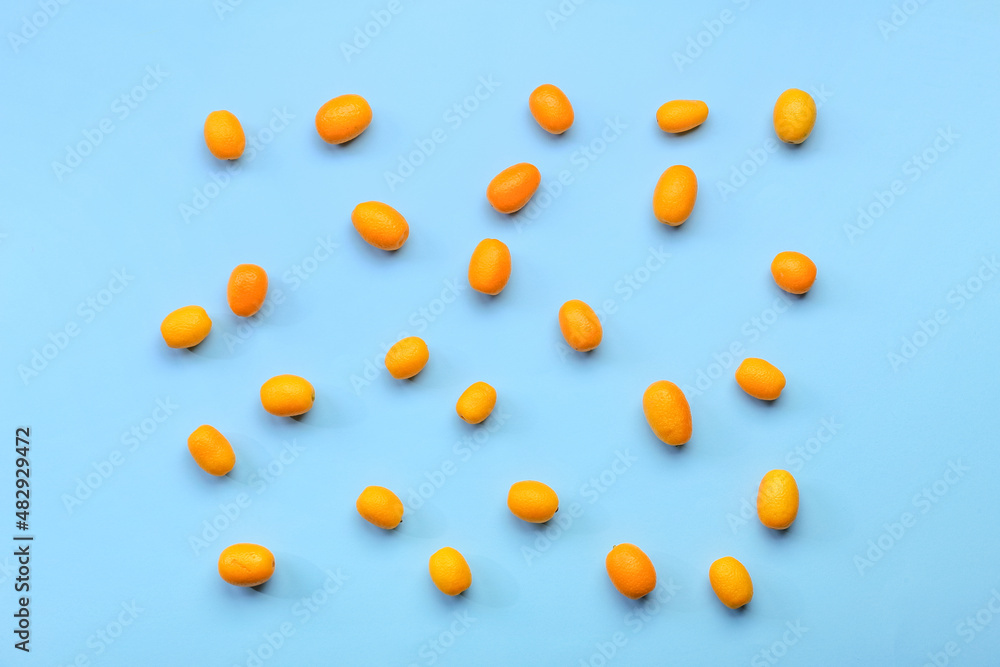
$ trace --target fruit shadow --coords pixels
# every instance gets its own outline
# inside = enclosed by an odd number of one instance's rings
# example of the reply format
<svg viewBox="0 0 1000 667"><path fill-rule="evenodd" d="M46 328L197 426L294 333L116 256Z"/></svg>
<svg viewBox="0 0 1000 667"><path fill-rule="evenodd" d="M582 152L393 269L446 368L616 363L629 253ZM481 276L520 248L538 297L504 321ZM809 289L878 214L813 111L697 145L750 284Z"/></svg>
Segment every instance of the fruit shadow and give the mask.
<svg viewBox="0 0 1000 667"><path fill-rule="evenodd" d="M742 398L736 400L742 400L745 404L753 406L752 409L762 410L766 411L776 409L776 405L782 400L781 396L771 401L758 399L745 392L737 383L731 390L742 395Z"/></svg>
<svg viewBox="0 0 1000 667"><path fill-rule="evenodd" d="M357 153L362 151L369 141L375 141L368 138L372 133L377 132L376 128L370 124L359 135L352 139L339 144L329 143L317 134L313 135L315 140L322 151L328 154L337 154L344 153L349 155L353 153Z"/></svg>
<svg viewBox="0 0 1000 667"><path fill-rule="evenodd" d="M407 250L412 244L408 236L406 242L399 248L395 250L383 250L371 245L362 238L358 232L350 235L354 244L357 248L356 252L364 253L367 258L371 258L371 261L381 263L387 263L392 261L395 256L407 254Z"/></svg>
<svg viewBox="0 0 1000 667"><path fill-rule="evenodd" d="M684 137L692 133L696 133L698 129L704 125L707 120L699 125L685 131L673 133L659 130L660 134L665 135L664 140L668 142L680 141L682 137Z"/></svg>
<svg viewBox="0 0 1000 667"><path fill-rule="evenodd" d="M473 554L467 557L473 577L471 587L455 598L461 598L475 604L493 608L511 607L521 598L518 580L513 573L497 561L477 554Z"/></svg>
<svg viewBox="0 0 1000 667"><path fill-rule="evenodd" d="M543 135L544 138L539 140L549 142L553 145L557 145L561 138L567 136L572 136L574 130L572 125L567 130L562 133L557 134L551 133L541 127L530 112L530 110L526 110L525 117L537 135Z"/></svg>
<svg viewBox="0 0 1000 667"><path fill-rule="evenodd" d="M423 369L420 373L408 378L394 378L388 374L387 379L390 383L390 387L389 391L397 392L414 391L424 381L421 377L424 373Z"/></svg>
<svg viewBox="0 0 1000 667"><path fill-rule="evenodd" d="M469 604L468 590L453 596L445 594L440 591L429 577L424 573L424 583L425 593L430 599L434 600L434 604L439 605L446 613L455 613L459 612ZM476 585L475 575L474 574L472 586Z"/></svg>
<svg viewBox="0 0 1000 667"><path fill-rule="evenodd" d="M706 604L713 607L720 609L720 613L724 614L728 618L736 619L748 613L752 604L752 600L744 605L735 609L730 608L721 601L709 584L706 586L705 595L707 600Z"/></svg>
<svg viewBox="0 0 1000 667"><path fill-rule="evenodd" d="M374 540L399 540L405 538L405 534L400 530L407 521L406 515L395 528L386 530L369 522L355 512L353 519L363 525L358 528L358 530L364 531L367 538Z"/></svg>
<svg viewBox="0 0 1000 667"><path fill-rule="evenodd" d="M478 308L487 308L492 304L498 302L503 301L504 295L507 291L508 283L501 292L495 295L490 295L473 290L474 305Z"/></svg>
<svg viewBox="0 0 1000 667"><path fill-rule="evenodd" d="M262 441L238 432L226 432L226 436L235 450L236 456L236 462L232 470L224 476L216 478L234 484L250 488L250 480L256 475L258 470L267 466L281 453L281 449L274 447L270 447Z"/></svg>
<svg viewBox="0 0 1000 667"><path fill-rule="evenodd" d="M489 217L489 219L508 228L511 224L516 225L528 225L536 222L538 215L535 220L531 218L525 213L531 208L537 194L537 191L524 207L512 213L503 213L494 208L485 197L485 192L483 207L484 215Z"/></svg>
<svg viewBox="0 0 1000 667"><path fill-rule="evenodd" d="M776 285L775 284L775 288L780 292L782 297L795 299L797 301L801 301L807 297L812 290L812 288L809 289L809 292L804 292L801 294L792 294L791 292L787 292Z"/></svg>
<svg viewBox="0 0 1000 667"><path fill-rule="evenodd" d="M286 552L272 550L275 556L275 572L271 579L264 583L251 589L258 594L281 599L299 599L310 596L324 589L331 595L339 584L337 574L329 568L324 568L298 555Z"/></svg>
<svg viewBox="0 0 1000 667"><path fill-rule="evenodd" d="M536 538L552 526L557 525L556 522L560 517L558 507L556 512L548 521L540 523L535 523L523 520L515 516L510 511L506 512L507 517L506 520L513 528L512 529L518 531L526 537L532 539Z"/></svg>
<svg viewBox="0 0 1000 667"><path fill-rule="evenodd" d="M738 618L743 615L749 614L752 603L752 601L742 606L735 609L732 609L723 605L723 607L730 617L734 618Z"/></svg>
<svg viewBox="0 0 1000 667"><path fill-rule="evenodd" d="M667 450L667 456L683 456L687 449L687 443L680 445L671 445L664 443L654 436L654 438L659 445Z"/></svg>
<svg viewBox="0 0 1000 667"><path fill-rule="evenodd" d="M324 389L317 390L317 395L311 408L308 412L287 418L291 421L302 426L318 428L330 428L344 423L342 417L338 415L338 407Z"/></svg>
<svg viewBox="0 0 1000 667"><path fill-rule="evenodd" d="M234 160L216 158L205 144L204 132L201 132L199 137L204 150L200 151L201 155L201 162L206 171L205 180L210 180L212 175L219 171L227 171L233 168L243 169L249 163L245 160L238 158Z"/></svg>
<svg viewBox="0 0 1000 667"><path fill-rule="evenodd" d="M795 526L794 522L788 528L779 530L773 529L760 524L759 528L764 531L768 536L764 539L769 539L777 542L784 541L789 539Z"/></svg>
<svg viewBox="0 0 1000 667"><path fill-rule="evenodd" d="M405 509L402 521L392 532L404 538L415 538L419 539L438 538L445 534L448 523L447 515L434 506L426 503L430 502L425 500L423 505L416 509Z"/></svg>
<svg viewBox="0 0 1000 667"><path fill-rule="evenodd" d="M215 336L210 332L208 336L196 345L191 347L175 350L168 348L169 352L176 352L184 356L198 357L209 359L224 359L229 358L233 355L228 351L224 337L217 332Z"/></svg>
<svg viewBox="0 0 1000 667"><path fill-rule="evenodd" d="M648 614L652 612L648 611L655 605L663 605L656 600L656 586L654 590L642 597L637 599L631 599L619 593L612 587L612 592L618 600L618 604L622 606L624 612L628 613L643 614Z"/></svg>
<svg viewBox="0 0 1000 667"><path fill-rule="evenodd" d="M693 211L684 222L677 225L673 225L659 221L654 214L653 220L661 226L667 228L664 232L665 234L674 235L678 235L682 233L682 229L687 225L691 224L693 218L696 222L696 211Z"/></svg>

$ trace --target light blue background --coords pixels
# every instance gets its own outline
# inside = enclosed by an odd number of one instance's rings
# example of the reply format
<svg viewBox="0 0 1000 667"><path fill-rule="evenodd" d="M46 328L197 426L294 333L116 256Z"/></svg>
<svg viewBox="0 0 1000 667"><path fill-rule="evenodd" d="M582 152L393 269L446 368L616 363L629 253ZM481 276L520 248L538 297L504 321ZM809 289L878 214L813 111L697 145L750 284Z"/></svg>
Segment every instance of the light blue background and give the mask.
<svg viewBox="0 0 1000 667"><path fill-rule="evenodd" d="M225 13L204 2L67 4L24 42L0 47L4 96L0 234L4 429L32 428L33 652L27 657L11 648L12 559L0 560L1 664L200 665L300 665L601 664L620 632L610 664L751 665L780 664L921 665L953 643L950 664L991 665L1000 651L1000 622L987 607L1000 585L997 317L1000 280L986 281L970 300L954 296L996 252L998 5L984 1L908 3L893 27L893 2L563 3L568 16L555 22L558 3L401 2L399 13L349 61L341 47L390 3L240 3ZM661 378L694 388L702 372L704 392L690 395L695 436L682 450L663 446L649 431L639 406L644 387ZM500 216L483 196L491 176L520 160L536 163L549 187L567 169L573 182L528 215ZM560 493L565 523L575 502L578 515L531 559L523 554L547 531L515 520L504 506L507 488L520 479L542 479ZM212 179L225 166L207 154L201 134L206 113L229 108L264 146L218 189ZM798 520L786 536L768 532L746 508L764 471L793 469L803 498ZM603 570L606 551L623 540L641 545L657 565L660 601L632 602L616 593ZM317 138L312 118L323 101L348 91L364 95L374 108L374 123L350 146L328 147ZM679 162L697 171L701 190L693 217L677 230L653 220L649 197L661 171ZM352 206L372 198L398 207L412 226L406 247L390 256L362 244L349 223ZM266 544L277 554L276 576L259 591L230 588L215 573L218 552L240 540ZM815 132L801 148L774 145L770 117L774 99L789 86L814 91L821 104ZM270 312L245 329L225 306L225 282L233 265L262 264L271 276ZM507 289L494 300L471 292L464 278L471 249L487 236L509 243L515 268ZM259 384L277 373L301 373L317 387L317 405L302 421L273 418L258 405ZM557 307L572 297L606 310L604 344L592 355L566 353L556 323ZM202 422L220 427L238 450L238 468L226 479L208 478L190 460L184 440ZM708 587L707 566L723 554L742 559L753 576L756 597L742 614L724 609ZM772 406L756 402L737 389L731 374L742 355L767 357L788 376L786 394ZM562 86L577 111L574 127L560 138L542 133L526 110L529 91L545 81ZM157 328L165 313L194 302L215 320L211 336L193 352L167 350ZM408 502L407 518L395 533L380 532L356 516L354 498L368 484L388 485ZM450 600L435 590L426 573L428 555L447 544L467 555L475 583L465 596ZM788 248L809 254L820 270L807 297L783 299L767 271L772 256ZM432 359L415 382L392 381L381 366L382 351L403 332L424 336ZM712 113L706 125L684 136L663 135L653 121L658 105L675 98L706 99ZM498 413L481 427L469 427L453 414L457 395L477 379L499 389ZM393 192L383 175L439 127L447 138ZM113 128L75 169L59 177L52 166L103 122ZM23 380L19 371L69 324L78 331L38 374ZM0 455L0 515L12 524L13 450ZM19 32L41 5L21 0L4 5L2 33ZM859 236L846 229L896 181L899 195ZM459 124L446 112L475 93L481 77L497 84ZM165 73L125 115L119 98L142 84L148 67ZM417 510L408 497L444 469L454 472ZM79 484L114 469L82 503L66 508ZM216 519L224 528L197 553L189 541ZM278 133L261 135L278 109L293 116ZM101 292L122 268L132 278L118 294ZM265 640L285 623L295 632L270 652ZM890 362L915 335L920 347L904 364ZM891 547L868 567L858 562L879 541ZM929 337L918 332L941 309L946 319ZM218 517L242 495L244 505L235 521ZM180 207L196 202L205 209L185 222ZM327 571L345 580L325 599ZM911 158L926 151L935 162L917 170ZM459 442L477 434L484 443L475 452ZM149 433L133 447L127 433L134 427ZM324 600L306 615L302 597ZM100 313L79 304L104 298Z"/></svg>

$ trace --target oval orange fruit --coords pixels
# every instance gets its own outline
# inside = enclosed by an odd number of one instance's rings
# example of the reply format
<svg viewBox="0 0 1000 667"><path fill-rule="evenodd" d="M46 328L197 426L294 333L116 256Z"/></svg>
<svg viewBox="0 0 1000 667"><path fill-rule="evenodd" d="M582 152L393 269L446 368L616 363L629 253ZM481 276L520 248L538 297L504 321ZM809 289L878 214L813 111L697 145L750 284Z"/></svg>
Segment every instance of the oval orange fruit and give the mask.
<svg viewBox="0 0 1000 667"><path fill-rule="evenodd" d="M511 257L509 249L504 243L496 239L485 239L478 244L471 257L468 272L469 282L473 289L484 294L493 295L499 294L507 284L511 273Z"/></svg>
<svg viewBox="0 0 1000 667"><path fill-rule="evenodd" d="M470 587L472 579L471 571L467 562L461 553L450 547L444 547L433 554L429 560L429 571L432 581L439 590L449 596L459 595Z"/></svg>
<svg viewBox="0 0 1000 667"><path fill-rule="evenodd" d="M259 311L265 300L268 287L268 279L267 274L263 268L254 264L239 264L231 273L227 287L227 301L234 314L241 317L251 317Z"/></svg>
<svg viewBox="0 0 1000 667"><path fill-rule="evenodd" d="M558 317L561 331L568 345L575 350L586 352L594 349L601 343L603 336L603 328L597 315L589 305L582 301L573 299L566 302L560 307Z"/></svg>
<svg viewBox="0 0 1000 667"><path fill-rule="evenodd" d="M514 213L525 206L538 188L541 180L541 174L535 166L529 163L519 163L504 170L492 179L487 188L487 199L494 208L500 212L506 214Z"/></svg>
<svg viewBox="0 0 1000 667"><path fill-rule="evenodd" d="M529 96L529 108L533 116L540 126L548 132L554 134L562 134L572 126L574 119L574 112L570 101L561 89L551 84L543 84L535 89Z"/></svg>
<svg viewBox="0 0 1000 667"><path fill-rule="evenodd" d="M772 529L783 530L788 528L796 519L799 506L799 491L794 477L787 470L775 469L765 474L759 485L756 505L758 516L762 524Z"/></svg>
<svg viewBox="0 0 1000 667"><path fill-rule="evenodd" d="M699 126L704 123L708 116L710 110L705 102L697 100L674 100L665 103L658 110L656 116L657 123L661 130L670 133L681 133Z"/></svg>
<svg viewBox="0 0 1000 667"><path fill-rule="evenodd" d="M475 382L464 391L456 403L456 411L463 420L471 424L479 424L489 416L495 407L497 396L496 390L486 382Z"/></svg>
<svg viewBox="0 0 1000 667"><path fill-rule="evenodd" d="M543 523L549 521L555 514L559 506L559 501L556 492L547 485L541 482L528 480L515 483L511 487L508 494L507 503L510 510L517 518L530 523Z"/></svg>
<svg viewBox="0 0 1000 667"><path fill-rule="evenodd" d="M328 143L335 144L343 144L359 136L369 125L372 119L372 109L368 102L360 95L352 94L345 94L334 98L323 104L318 111L315 118L316 129L321 138Z"/></svg>
<svg viewBox="0 0 1000 667"><path fill-rule="evenodd" d="M197 464L206 472L215 476L222 476L227 474L233 469L236 459L234 449L224 435L215 428L209 425L202 425L189 435L187 442L189 451Z"/></svg>
<svg viewBox="0 0 1000 667"><path fill-rule="evenodd" d="M307 412L312 408L315 398L315 391L311 383L299 376L288 374L283 374L271 378L262 385L260 391L261 402L265 410L271 414L284 417L298 416Z"/></svg>
<svg viewBox="0 0 1000 667"><path fill-rule="evenodd" d="M212 322L203 307L193 305L180 308L168 314L161 324L161 334L168 346L172 348L188 348L196 346L208 336L212 326Z"/></svg>
<svg viewBox="0 0 1000 667"><path fill-rule="evenodd" d="M359 203L354 209L351 216L353 225L363 239L372 246L387 251L393 251L399 249L408 240L409 228L407 221L397 210L385 203L374 201Z"/></svg>
<svg viewBox="0 0 1000 667"><path fill-rule="evenodd" d="M745 358L736 371L735 378L740 387L748 394L757 399L771 401L776 399L781 395L786 383L783 373L776 367L765 360L758 358Z"/></svg>
<svg viewBox="0 0 1000 667"><path fill-rule="evenodd" d="M674 383L667 381L658 381L651 384L643 394L643 412L651 429L661 441L674 446L686 444L690 439L692 432L692 419L689 404L682 390Z"/></svg>
<svg viewBox="0 0 1000 667"><path fill-rule="evenodd" d="M775 132L780 140L787 143L799 144L805 141L811 133L815 125L817 114L817 110L815 102L809 94L799 89L792 88L783 92L776 101L773 111L773 121Z"/></svg>
<svg viewBox="0 0 1000 667"><path fill-rule="evenodd" d="M206 144L212 154L218 159L233 160L238 159L244 152L246 140L244 132L240 122L234 114L225 110L210 112L205 121L203 131Z"/></svg>
<svg viewBox="0 0 1000 667"><path fill-rule="evenodd" d="M749 573L741 562L731 557L723 557L713 562L710 567L709 578L712 589L723 604L732 609L740 608L749 602L753 596L753 585Z"/></svg>
<svg viewBox="0 0 1000 667"><path fill-rule="evenodd" d="M425 366L429 358L429 351L425 341L418 337L412 336L400 340L389 349L385 357L385 364L390 374L397 379L408 379L418 374Z"/></svg>
<svg viewBox="0 0 1000 667"><path fill-rule="evenodd" d="M786 251L777 254L771 264L771 273L776 284L785 291L794 294L803 294L809 291L815 281L817 273L817 267L810 258L798 252Z"/></svg>
<svg viewBox="0 0 1000 667"><path fill-rule="evenodd" d="M631 599L638 599L652 592L656 584L656 574L654 566L646 554L636 544L624 543L613 547L606 557L606 568L610 579L617 590L623 595Z"/></svg>
<svg viewBox="0 0 1000 667"><path fill-rule="evenodd" d="M689 218L693 210L697 197L698 187L696 175L689 167L682 165L674 165L665 170L659 179L654 190L653 199L653 209L655 217L661 222L673 226L679 226Z"/></svg>
<svg viewBox="0 0 1000 667"><path fill-rule="evenodd" d="M356 509L363 518L374 525L387 530L395 529L403 519L404 507L397 495L387 488L379 486L367 486L359 496L356 502Z"/></svg>
<svg viewBox="0 0 1000 667"><path fill-rule="evenodd" d="M270 579L275 569L275 560L271 551L260 545L248 543L238 543L230 546L223 550L218 561L218 570L222 579L233 586L250 587L261 585Z"/></svg>

